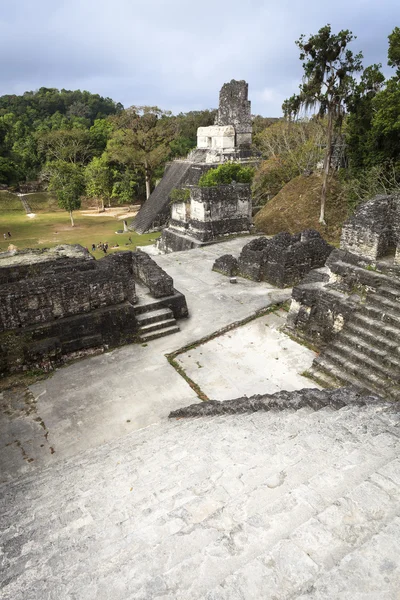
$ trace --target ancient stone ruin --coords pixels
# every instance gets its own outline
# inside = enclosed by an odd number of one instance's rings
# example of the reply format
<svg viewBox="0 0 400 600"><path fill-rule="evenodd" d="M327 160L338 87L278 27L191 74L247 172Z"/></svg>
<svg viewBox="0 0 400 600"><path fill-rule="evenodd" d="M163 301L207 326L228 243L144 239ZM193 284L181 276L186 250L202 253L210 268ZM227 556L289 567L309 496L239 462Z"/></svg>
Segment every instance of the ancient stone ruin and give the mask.
<svg viewBox="0 0 400 600"><path fill-rule="evenodd" d="M311 271L300 284L293 289L291 306L286 327L295 335L313 344L322 351L314 361L311 371L312 376L326 386L353 385L378 393L392 399L400 399L400 266L399 262L400 196L378 196L372 200L362 205L343 228L340 247L331 253L324 267Z"/></svg>
<svg viewBox="0 0 400 600"><path fill-rule="evenodd" d="M164 229L157 247L164 252L187 250L210 242L228 234L239 233L248 233L252 223L251 214L252 210L250 184L232 184L209 187L190 186L190 201L175 203L171 205L171 218L168 228Z"/></svg>
<svg viewBox="0 0 400 600"><path fill-rule="evenodd" d="M179 330L176 324L177 319L188 315L185 297L174 289L172 279L146 254L139 252L118 252L97 261L83 247L63 245L51 249L14 251L0 254L0 373L5 373L32 368L50 369L66 360L127 343L146 340Z"/></svg>
<svg viewBox="0 0 400 600"><path fill-rule="evenodd" d="M237 81L233 80L229 83L224 84L220 92L219 108L215 125L208 127L199 127L197 134L197 148L192 151L186 159L176 160L167 164L163 177L143 206L130 226L132 230L142 233L162 227L167 223L170 217L170 194L173 189L189 185L196 185L202 174L212 167L227 161L243 162L254 161L254 157L250 148L252 136L251 111L251 104L248 98L248 84L244 81Z"/></svg>
<svg viewBox="0 0 400 600"><path fill-rule="evenodd" d="M245 277L257 281L266 281L278 287L289 287L299 282L310 270L324 265L327 258L332 250L331 246L325 242L318 232L313 230L306 230L301 233L292 235L288 233L280 233L272 238L262 237L253 240L244 246L238 260L229 255L224 255L215 261L213 269L229 276L240 274Z"/></svg>
<svg viewBox="0 0 400 600"><path fill-rule="evenodd" d="M341 248L374 263L380 258L394 254L394 263L400 266L400 203L399 196L393 195L388 196L380 195L373 200L362 205L355 214L343 227L341 239Z"/></svg>

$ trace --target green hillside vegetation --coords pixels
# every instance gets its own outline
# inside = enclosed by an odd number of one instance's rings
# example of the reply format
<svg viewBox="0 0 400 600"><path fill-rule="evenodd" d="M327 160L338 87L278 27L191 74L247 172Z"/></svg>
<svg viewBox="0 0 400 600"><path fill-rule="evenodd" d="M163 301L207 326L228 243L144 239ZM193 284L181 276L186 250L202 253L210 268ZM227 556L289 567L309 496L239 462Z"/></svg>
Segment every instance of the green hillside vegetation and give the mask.
<svg viewBox="0 0 400 600"><path fill-rule="evenodd" d="M299 175L286 184L255 216L254 221L257 230L268 235L274 235L280 232L285 231L292 233L298 233L305 229L317 229L328 242L335 244L339 243L342 224L349 215L349 206L343 201L341 184L333 178L329 183L326 207L326 227L319 222L319 208L322 177L318 173L307 176Z"/></svg>

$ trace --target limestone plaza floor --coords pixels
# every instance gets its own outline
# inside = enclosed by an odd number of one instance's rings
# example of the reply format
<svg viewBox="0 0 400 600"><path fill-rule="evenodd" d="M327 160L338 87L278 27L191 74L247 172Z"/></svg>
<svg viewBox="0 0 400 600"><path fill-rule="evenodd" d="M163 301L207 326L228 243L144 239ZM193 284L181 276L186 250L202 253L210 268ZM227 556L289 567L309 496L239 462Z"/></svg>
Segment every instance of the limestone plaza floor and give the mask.
<svg viewBox="0 0 400 600"><path fill-rule="evenodd" d="M169 411L200 400L164 356L291 294L243 279L236 285L210 270L215 257L227 252L236 254L248 239L242 238L224 244L155 258L174 278L176 288L185 293L191 315L178 334L151 342L146 346L132 345L61 368L50 379L33 385L25 398L2 394L6 410L1 416L0 554L2 599L163 600L255 600L259 598L274 600L398 600L400 587L400 499L399 414L386 404L356 408L286 411L167 421ZM249 393L311 386L300 374L312 362L313 354L278 331L284 315L280 310L179 355L179 359L192 378L211 397L234 397L248 387Z"/></svg>

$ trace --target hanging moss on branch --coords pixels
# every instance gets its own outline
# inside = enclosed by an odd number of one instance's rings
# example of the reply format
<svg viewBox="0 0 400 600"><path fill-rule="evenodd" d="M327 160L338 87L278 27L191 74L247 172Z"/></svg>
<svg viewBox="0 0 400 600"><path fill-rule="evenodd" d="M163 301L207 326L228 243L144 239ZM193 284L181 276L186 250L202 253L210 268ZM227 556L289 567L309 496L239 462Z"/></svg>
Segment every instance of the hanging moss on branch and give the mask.
<svg viewBox="0 0 400 600"><path fill-rule="evenodd" d="M201 176L198 185L201 187L211 187L221 185L230 185L233 181L239 183L251 183L254 173L254 169L251 167L247 167L243 166L239 163L226 163L209 170Z"/></svg>

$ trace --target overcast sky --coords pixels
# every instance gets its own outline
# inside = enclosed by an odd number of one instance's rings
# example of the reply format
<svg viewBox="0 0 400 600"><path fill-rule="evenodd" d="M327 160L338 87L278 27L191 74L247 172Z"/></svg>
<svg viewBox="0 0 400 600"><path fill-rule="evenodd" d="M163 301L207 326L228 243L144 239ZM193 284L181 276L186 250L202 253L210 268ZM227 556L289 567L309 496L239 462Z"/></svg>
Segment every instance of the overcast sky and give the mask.
<svg viewBox="0 0 400 600"><path fill-rule="evenodd" d="M249 98L252 102L252 113L279 117L283 100L297 91L302 71L295 40L302 34L316 33L320 27L330 22L334 31L350 28L357 37L351 48L364 51L364 66L381 61L387 74L387 37L395 26L400 26L400 0L287 0L96 0L0 0L0 94L18 94L44 86L71 89L84 89L110 97L127 107L131 105L155 105L177 112L217 107L218 93L223 83L235 79L245 79L249 84Z"/></svg>

